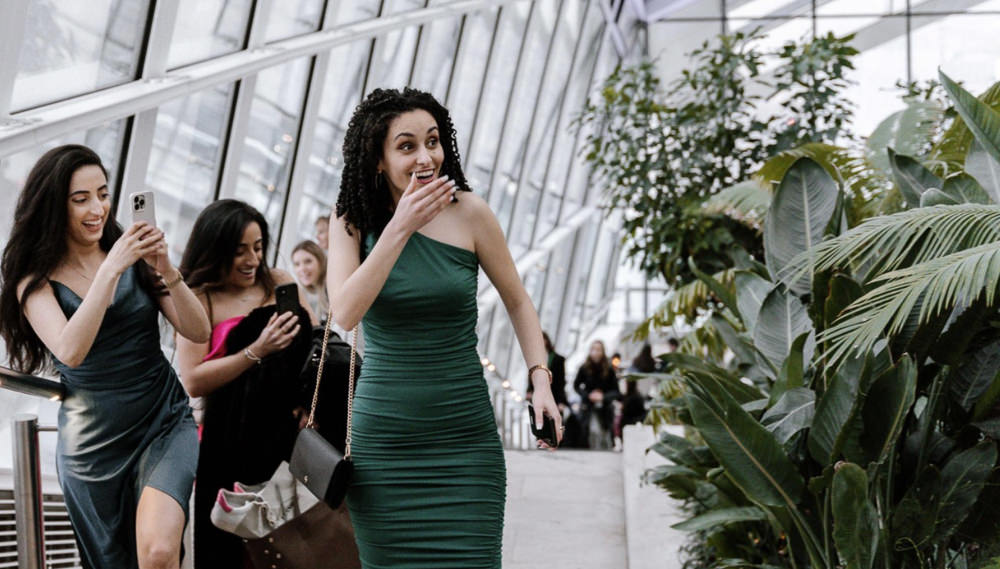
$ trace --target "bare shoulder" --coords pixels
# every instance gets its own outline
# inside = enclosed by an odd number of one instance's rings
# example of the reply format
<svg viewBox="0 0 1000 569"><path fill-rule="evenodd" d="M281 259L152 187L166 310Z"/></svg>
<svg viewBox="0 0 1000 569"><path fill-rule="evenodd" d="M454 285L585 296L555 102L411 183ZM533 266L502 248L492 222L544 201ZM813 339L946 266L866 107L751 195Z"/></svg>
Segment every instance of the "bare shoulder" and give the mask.
<svg viewBox="0 0 1000 569"><path fill-rule="evenodd" d="M276 268L272 268L271 272L274 279L275 283L279 285L288 283L295 282L291 274L282 269Z"/></svg>
<svg viewBox="0 0 1000 569"><path fill-rule="evenodd" d="M493 217L493 213L489 206L488 202L482 197L474 192L469 191L457 193L458 201L451 206L465 218L470 221L482 220L483 216Z"/></svg>
<svg viewBox="0 0 1000 569"><path fill-rule="evenodd" d="M36 278L36 275L29 275L21 279L17 286L16 293L19 302L25 302L24 294L29 284ZM34 296L40 292L44 291L54 295L53 289L48 279L43 279L40 285L32 292L30 296Z"/></svg>

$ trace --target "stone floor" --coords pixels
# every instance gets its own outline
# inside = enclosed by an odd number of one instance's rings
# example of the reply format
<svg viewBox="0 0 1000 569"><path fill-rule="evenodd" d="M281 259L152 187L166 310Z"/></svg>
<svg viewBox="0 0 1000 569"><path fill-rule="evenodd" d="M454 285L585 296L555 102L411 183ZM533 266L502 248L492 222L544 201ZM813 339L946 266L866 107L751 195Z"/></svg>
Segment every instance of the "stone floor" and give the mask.
<svg viewBox="0 0 1000 569"><path fill-rule="evenodd" d="M627 567L622 459L622 454L613 452L560 450L556 452L540 451L507 451L508 485L503 554L503 569L623 569Z"/></svg>

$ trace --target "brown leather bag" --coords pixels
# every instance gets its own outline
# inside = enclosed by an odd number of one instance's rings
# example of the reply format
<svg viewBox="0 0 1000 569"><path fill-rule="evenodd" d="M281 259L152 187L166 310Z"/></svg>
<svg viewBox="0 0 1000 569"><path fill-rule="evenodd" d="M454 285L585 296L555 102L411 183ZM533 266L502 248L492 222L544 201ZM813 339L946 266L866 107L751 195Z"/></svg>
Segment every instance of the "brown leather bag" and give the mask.
<svg viewBox="0 0 1000 569"><path fill-rule="evenodd" d="M263 538L244 540L248 556L256 569L361 569L353 528L346 504L341 504L335 511L322 501L304 513L281 525Z"/></svg>

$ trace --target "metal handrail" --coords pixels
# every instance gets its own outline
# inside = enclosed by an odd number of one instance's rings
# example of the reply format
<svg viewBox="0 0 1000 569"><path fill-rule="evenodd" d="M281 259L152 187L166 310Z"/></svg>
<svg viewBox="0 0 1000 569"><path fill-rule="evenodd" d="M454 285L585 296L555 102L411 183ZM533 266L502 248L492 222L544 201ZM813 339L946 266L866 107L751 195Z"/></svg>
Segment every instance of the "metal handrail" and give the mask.
<svg viewBox="0 0 1000 569"><path fill-rule="evenodd" d="M65 395L65 386L60 382L22 373L0 366L0 387L24 394L41 397L51 400L62 400Z"/></svg>
<svg viewBox="0 0 1000 569"><path fill-rule="evenodd" d="M55 431L54 427L39 426L36 415L20 414L12 418L13 475L15 506L15 521L18 538L17 543L18 565L19 569L40 569L44 567L44 540L41 477L38 432L43 431ZM62 400L65 396L65 386L59 382L19 372L0 366L0 387L20 393L52 400Z"/></svg>

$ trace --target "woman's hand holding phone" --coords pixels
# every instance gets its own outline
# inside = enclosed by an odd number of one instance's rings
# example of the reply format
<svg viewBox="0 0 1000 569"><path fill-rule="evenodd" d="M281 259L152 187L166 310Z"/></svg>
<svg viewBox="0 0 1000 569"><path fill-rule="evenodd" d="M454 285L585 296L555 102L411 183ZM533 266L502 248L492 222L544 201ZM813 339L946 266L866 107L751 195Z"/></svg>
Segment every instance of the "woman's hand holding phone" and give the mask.
<svg viewBox="0 0 1000 569"><path fill-rule="evenodd" d="M259 336L249 347L252 352L262 358L279 351L289 346L300 330L299 317L295 312L285 312L279 315L278 313L273 314Z"/></svg>

